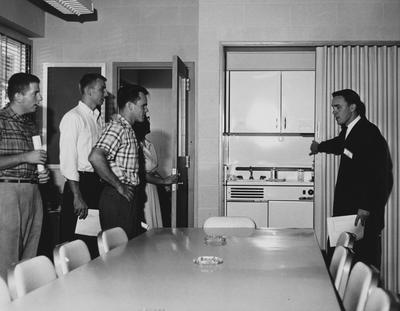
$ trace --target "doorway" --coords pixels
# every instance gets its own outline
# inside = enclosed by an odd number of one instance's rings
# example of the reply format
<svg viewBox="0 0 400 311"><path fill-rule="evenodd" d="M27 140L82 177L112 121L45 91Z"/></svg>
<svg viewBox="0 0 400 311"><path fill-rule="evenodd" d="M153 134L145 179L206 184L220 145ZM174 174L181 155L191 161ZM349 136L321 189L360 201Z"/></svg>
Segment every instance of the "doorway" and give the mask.
<svg viewBox="0 0 400 311"><path fill-rule="evenodd" d="M146 137L151 141L155 148L158 159L158 172L164 177L170 175L176 167L174 167L175 150L174 145L176 143L173 119L171 121L171 112L176 108L176 104L173 98L173 62L159 62L153 63L133 62L119 62L113 64L113 94L116 96L118 88L127 83L134 84L138 84L146 88L149 92L149 102L148 106L151 125L151 133ZM195 138L194 131L195 118L194 111L194 89L188 89L186 122L187 126L187 149L191 164L188 168L187 193L187 201L178 203L184 206L177 207L179 213L175 213L173 208L171 218L171 201L172 193L164 191L164 187L158 187L164 227L172 226L185 227L193 227L194 221L194 139ZM184 63L188 69L190 85L194 85L194 63ZM114 110L109 107L108 111ZM185 212L180 214L180 210ZM178 184L178 188L182 186ZM173 205L175 200L172 200Z"/></svg>

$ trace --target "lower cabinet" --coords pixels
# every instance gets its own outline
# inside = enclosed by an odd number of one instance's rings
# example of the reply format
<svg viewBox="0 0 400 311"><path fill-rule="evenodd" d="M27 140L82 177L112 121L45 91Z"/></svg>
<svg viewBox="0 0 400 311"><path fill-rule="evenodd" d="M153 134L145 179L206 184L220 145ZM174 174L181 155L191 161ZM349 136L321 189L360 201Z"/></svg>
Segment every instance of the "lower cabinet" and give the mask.
<svg viewBox="0 0 400 311"><path fill-rule="evenodd" d="M226 215L229 216L244 216L253 219L257 227L268 227L268 202L227 202L227 206Z"/></svg>
<svg viewBox="0 0 400 311"><path fill-rule="evenodd" d="M268 226L274 228L313 228L313 201L269 201L269 213L268 217L269 221Z"/></svg>

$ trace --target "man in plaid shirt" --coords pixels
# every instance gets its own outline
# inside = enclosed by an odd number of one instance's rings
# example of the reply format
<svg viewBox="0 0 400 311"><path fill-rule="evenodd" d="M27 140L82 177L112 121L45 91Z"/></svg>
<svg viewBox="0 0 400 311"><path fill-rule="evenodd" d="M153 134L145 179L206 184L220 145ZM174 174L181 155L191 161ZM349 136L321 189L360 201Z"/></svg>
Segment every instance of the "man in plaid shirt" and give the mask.
<svg viewBox="0 0 400 311"><path fill-rule="evenodd" d="M37 164L44 164L47 156L45 150L34 150L32 136L39 135L31 114L36 111L42 99L39 87L40 80L36 76L25 73L16 73L9 79L7 92L10 103L0 111L0 233L0 276L6 278L8 268L18 261L36 256L41 231L43 210L41 197L37 183L46 183L50 177L46 168L37 172Z"/></svg>
<svg viewBox="0 0 400 311"><path fill-rule="evenodd" d="M148 91L143 87L136 85L127 85L118 89L117 100L119 114L107 125L98 141L93 148L89 156L89 160L100 177L107 183L102 192L99 205L100 223L103 231L118 226L123 228L130 239L143 232L141 225L143 218L143 211L139 209L138 195L136 195L137 186L139 185L139 164L138 145L132 125L136 122L143 122L148 111L147 106L147 99Z"/></svg>

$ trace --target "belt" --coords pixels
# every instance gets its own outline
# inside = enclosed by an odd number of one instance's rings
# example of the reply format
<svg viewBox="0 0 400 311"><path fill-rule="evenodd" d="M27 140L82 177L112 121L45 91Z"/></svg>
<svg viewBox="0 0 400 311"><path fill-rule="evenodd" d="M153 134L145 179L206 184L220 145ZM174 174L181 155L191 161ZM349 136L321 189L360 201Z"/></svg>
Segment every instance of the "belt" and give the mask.
<svg viewBox="0 0 400 311"><path fill-rule="evenodd" d="M79 171L77 172L81 175L92 175L97 174L95 172L83 171Z"/></svg>
<svg viewBox="0 0 400 311"><path fill-rule="evenodd" d="M8 183L28 183L35 184L38 182L34 180L22 179L0 179L0 184L1 182Z"/></svg>

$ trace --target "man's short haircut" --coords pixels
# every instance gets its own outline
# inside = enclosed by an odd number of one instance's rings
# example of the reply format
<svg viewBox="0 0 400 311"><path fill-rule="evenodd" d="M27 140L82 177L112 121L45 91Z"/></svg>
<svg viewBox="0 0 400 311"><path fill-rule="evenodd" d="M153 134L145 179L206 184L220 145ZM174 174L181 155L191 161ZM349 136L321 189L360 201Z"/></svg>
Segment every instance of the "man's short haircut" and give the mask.
<svg viewBox="0 0 400 311"><path fill-rule="evenodd" d="M107 80L105 77L98 73L88 73L84 75L83 75L79 83L79 88L82 95L84 94L84 91L86 87L91 86L99 79L99 80L103 80L105 83Z"/></svg>
<svg viewBox="0 0 400 311"><path fill-rule="evenodd" d="M11 76L8 82L7 94L10 101L13 101L15 94L20 93L24 93L29 87L31 83L40 83L40 79L37 76L27 73L20 72L15 74Z"/></svg>
<svg viewBox="0 0 400 311"><path fill-rule="evenodd" d="M126 84L119 89L117 95L117 104L119 109L123 109L128 102L133 102L137 101L140 97L139 93L141 92L145 95L148 95L149 93L147 89L141 86L137 85L130 84Z"/></svg>
<svg viewBox="0 0 400 311"><path fill-rule="evenodd" d="M362 117L366 116L365 115L366 109L365 105L360 99L359 95L354 91L350 89L345 89L337 91L336 91L332 93L333 98L334 97L341 96L344 98L348 105L355 104L356 106L356 112Z"/></svg>

